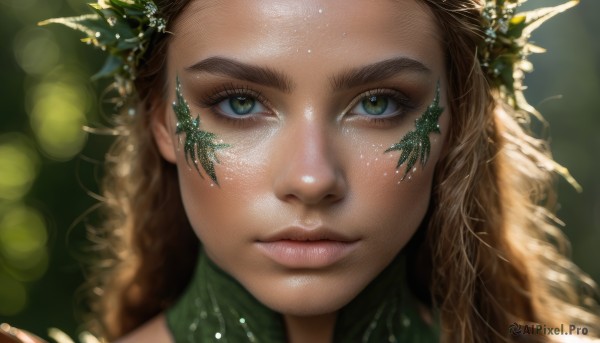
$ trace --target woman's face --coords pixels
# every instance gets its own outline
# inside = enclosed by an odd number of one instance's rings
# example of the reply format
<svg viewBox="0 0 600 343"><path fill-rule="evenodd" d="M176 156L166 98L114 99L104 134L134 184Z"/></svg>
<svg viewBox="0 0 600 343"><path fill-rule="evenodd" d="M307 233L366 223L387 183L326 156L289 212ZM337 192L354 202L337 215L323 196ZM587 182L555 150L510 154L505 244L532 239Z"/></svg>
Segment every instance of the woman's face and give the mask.
<svg viewBox="0 0 600 343"><path fill-rule="evenodd" d="M183 201L189 220L211 259L236 279L264 304L281 313L295 315L316 315L334 312L349 302L388 265L413 235L423 218L429 203L435 164L439 159L448 130L450 114L447 110L445 92L447 86L440 33L427 7L413 0L277 1L198 1L191 2L172 28L173 37L168 50L168 79L169 101L154 123L154 133L163 157L177 165ZM170 104L176 101L176 76L193 117L200 116L199 130L216 134L215 142L230 146L216 150L214 165L218 184L214 183L198 163L202 177L191 160L186 160L185 133L176 134L177 118ZM407 162L397 169L400 151L384 152L415 128L416 122L433 102L439 80L441 92L440 107L446 107L438 121L441 133L430 132L431 151L424 167L420 164L403 179Z"/></svg>

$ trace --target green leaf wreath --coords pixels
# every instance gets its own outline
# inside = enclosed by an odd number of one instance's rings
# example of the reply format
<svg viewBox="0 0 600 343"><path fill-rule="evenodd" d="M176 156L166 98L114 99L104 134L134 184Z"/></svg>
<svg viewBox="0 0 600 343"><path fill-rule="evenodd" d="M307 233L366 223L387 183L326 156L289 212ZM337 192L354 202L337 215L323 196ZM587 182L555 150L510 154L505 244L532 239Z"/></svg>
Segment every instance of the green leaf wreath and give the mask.
<svg viewBox="0 0 600 343"><path fill-rule="evenodd" d="M108 57L103 67L91 78L96 79L107 77L114 77L116 87L121 97L126 100L134 94L133 82L136 78L137 68L146 51L153 36L157 32L166 32L166 20L157 17L158 9L153 0L100 0L96 3L89 4L94 13L73 17L48 19L39 23L39 25L56 24L61 24L78 31L82 32L87 36L81 40L88 44L93 45L108 53Z"/></svg>

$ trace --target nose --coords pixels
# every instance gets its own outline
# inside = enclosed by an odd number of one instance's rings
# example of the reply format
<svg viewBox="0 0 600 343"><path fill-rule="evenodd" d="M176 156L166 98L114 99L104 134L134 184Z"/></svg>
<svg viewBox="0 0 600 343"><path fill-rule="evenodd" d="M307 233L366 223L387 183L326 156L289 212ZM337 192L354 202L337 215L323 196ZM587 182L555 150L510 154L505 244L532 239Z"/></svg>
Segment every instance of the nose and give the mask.
<svg viewBox="0 0 600 343"><path fill-rule="evenodd" d="M300 203L306 206L316 206L336 203L345 197L347 190L347 184L344 172L339 162L339 155L335 155L335 149L333 145L334 135L330 134L324 124L306 120L303 124L295 126L284 134L277 150L275 165L278 166L274 179L274 192L280 200L293 203Z"/></svg>

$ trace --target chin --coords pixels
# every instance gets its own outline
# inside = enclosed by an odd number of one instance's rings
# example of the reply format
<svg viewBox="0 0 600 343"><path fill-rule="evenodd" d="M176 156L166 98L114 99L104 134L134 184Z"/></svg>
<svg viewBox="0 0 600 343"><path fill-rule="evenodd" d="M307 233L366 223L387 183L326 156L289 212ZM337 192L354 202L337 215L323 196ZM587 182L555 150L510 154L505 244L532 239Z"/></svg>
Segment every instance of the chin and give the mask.
<svg viewBox="0 0 600 343"><path fill-rule="evenodd" d="M330 276L294 275L275 282L271 282L268 286L266 282L256 285L244 285L259 301L272 310L285 315L302 316L317 316L338 311L352 301L368 283L369 279L363 282L358 282L355 277L351 285L345 280L337 280Z"/></svg>

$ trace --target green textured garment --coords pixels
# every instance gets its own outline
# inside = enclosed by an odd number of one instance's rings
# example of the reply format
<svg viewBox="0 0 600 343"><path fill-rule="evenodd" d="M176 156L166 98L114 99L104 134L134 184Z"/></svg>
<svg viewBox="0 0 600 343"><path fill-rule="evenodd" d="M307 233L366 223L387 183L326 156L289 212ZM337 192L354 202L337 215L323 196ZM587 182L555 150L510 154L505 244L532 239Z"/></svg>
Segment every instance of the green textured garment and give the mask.
<svg viewBox="0 0 600 343"><path fill-rule="evenodd" d="M282 343L286 342L285 326L282 315L269 309L252 296L243 286L213 263L205 254L201 252L193 280L179 300L166 314L168 327L177 343L192 343L219 342L238 343L243 342ZM379 343L386 342L439 342L439 328L427 325L418 314L415 302L405 285L404 258L399 256L351 302L339 311L335 327L333 342Z"/></svg>

